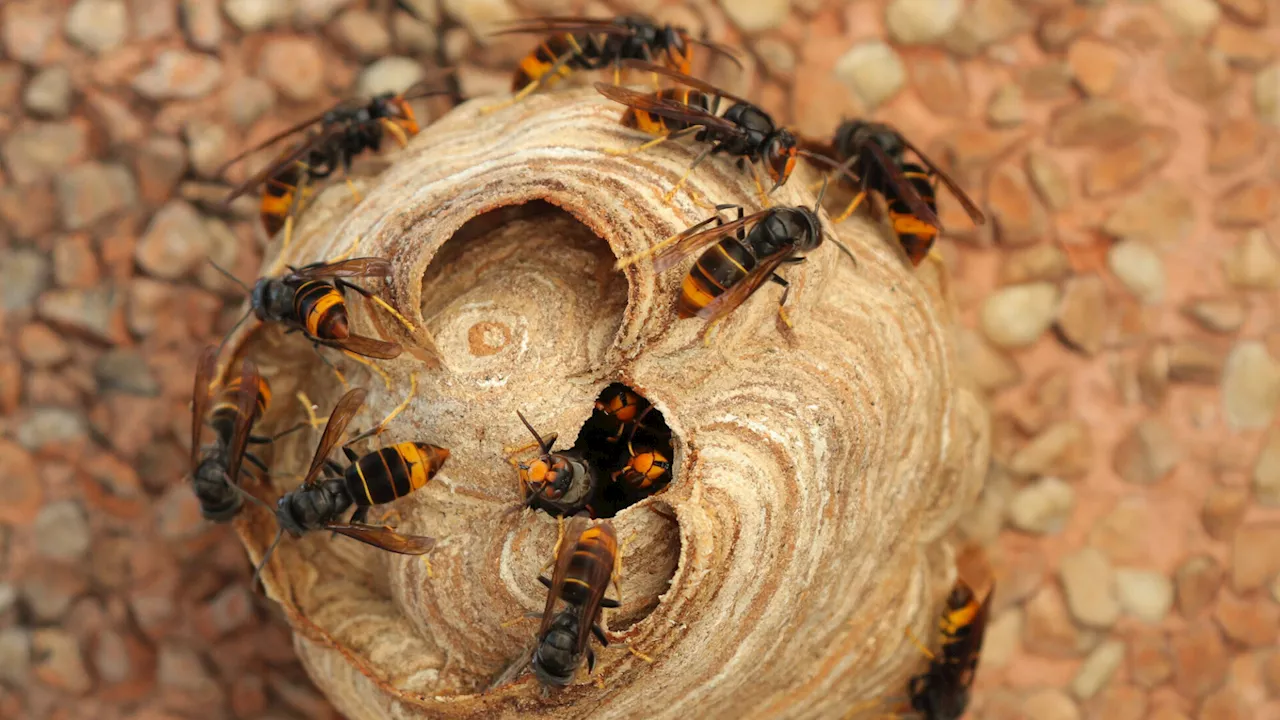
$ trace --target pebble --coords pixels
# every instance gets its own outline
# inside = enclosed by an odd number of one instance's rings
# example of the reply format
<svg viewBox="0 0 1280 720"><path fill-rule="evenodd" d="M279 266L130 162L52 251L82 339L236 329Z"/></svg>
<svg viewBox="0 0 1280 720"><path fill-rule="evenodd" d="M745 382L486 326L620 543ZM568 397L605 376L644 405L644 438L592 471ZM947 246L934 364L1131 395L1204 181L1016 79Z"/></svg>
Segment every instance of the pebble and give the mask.
<svg viewBox="0 0 1280 720"><path fill-rule="evenodd" d="M187 145L190 164L195 173L203 177L214 178L230 155L228 151L229 141L228 132L223 125L201 118L194 118L184 126L184 135Z"/></svg>
<svg viewBox="0 0 1280 720"><path fill-rule="evenodd" d="M101 273L98 261L94 252L90 238L87 234L79 233L60 238L53 251L55 285L65 288L86 288L99 283Z"/></svg>
<svg viewBox="0 0 1280 720"><path fill-rule="evenodd" d="M1191 300L1182 307L1183 314L1197 323L1204 329L1212 332L1228 334L1238 331L1245 321L1248 310L1244 303L1237 298L1224 296Z"/></svg>
<svg viewBox="0 0 1280 720"><path fill-rule="evenodd" d="M291 3L287 0L223 0L223 10L227 16L238 29L245 33L253 33L287 20L291 10Z"/></svg>
<svg viewBox="0 0 1280 720"><path fill-rule="evenodd" d="M1247 232L1241 240L1227 251L1222 262L1223 270L1227 280L1234 287L1245 290L1257 290L1268 291L1280 288L1280 254L1269 240L1264 230L1257 228Z"/></svg>
<svg viewBox="0 0 1280 720"><path fill-rule="evenodd" d="M1266 0L1219 0L1218 3L1229 17L1248 25L1261 25L1267 20L1267 9Z"/></svg>
<svg viewBox="0 0 1280 720"><path fill-rule="evenodd" d="M172 200L157 212L136 246L136 259L140 268L153 276L166 279L175 279L190 273L211 251L211 239L197 211L184 201Z"/></svg>
<svg viewBox="0 0 1280 720"><path fill-rule="evenodd" d="M106 135L109 144L113 147L130 145L139 141L145 133L145 126L126 103L106 93L90 90L85 93L86 109L96 128Z"/></svg>
<svg viewBox="0 0 1280 720"><path fill-rule="evenodd" d="M286 98L296 102L305 102L317 98L324 90L324 59L320 45L314 38L292 36L270 38L264 46L259 57L258 75L269 83Z"/></svg>
<svg viewBox="0 0 1280 720"><path fill-rule="evenodd" d="M790 0L754 0L750 2L724 2L721 6L729 20L744 33L752 34L774 29L782 25L790 13ZM451 0L445 0L447 8Z"/></svg>
<svg viewBox="0 0 1280 720"><path fill-rule="evenodd" d="M1032 191L1026 174L1014 164L1001 164L992 174L987 186L987 201L995 234L1001 244L1011 246L1024 246L1041 240L1048 231L1047 215Z"/></svg>
<svg viewBox="0 0 1280 720"><path fill-rule="evenodd" d="M1056 286L1047 282L1039 282L1001 288L989 296L983 304L980 321L984 333L995 345L1005 348L1025 347L1034 343L1054 321L1059 299L1059 292Z"/></svg>
<svg viewBox="0 0 1280 720"><path fill-rule="evenodd" d="M137 201L137 190L132 174L123 165L88 162L71 169L56 178L56 192L63 224L66 229L75 230L86 228L118 212L133 206Z"/></svg>
<svg viewBox="0 0 1280 720"><path fill-rule="evenodd" d="M1169 652L1168 640L1162 631L1154 628L1148 630L1136 632L1129 638L1127 651L1128 679L1140 687L1151 689L1162 684L1172 675L1172 662Z"/></svg>
<svg viewBox="0 0 1280 720"><path fill-rule="evenodd" d="M1229 425L1236 429L1258 429L1268 426L1275 414L1277 405L1280 401L1280 363L1271 357L1264 343L1256 341L1243 341L1235 345L1228 357L1222 380L1223 405Z"/></svg>
<svg viewBox="0 0 1280 720"><path fill-rule="evenodd" d="M336 20L332 28L333 38L362 60L372 60L387 54L391 47L391 34L380 18L371 12L359 9L354 9L346 12Z"/></svg>
<svg viewBox="0 0 1280 720"><path fill-rule="evenodd" d="M1167 17L1170 23L1179 34L1191 38L1204 38L1220 20L1221 10L1213 0L1158 0L1158 4Z"/></svg>
<svg viewBox="0 0 1280 720"><path fill-rule="evenodd" d="M1037 41L1044 50L1051 53L1057 53L1065 50L1080 36L1089 30L1097 18L1097 12L1078 3L1074 3L1051 10L1044 15L1036 30Z"/></svg>
<svg viewBox="0 0 1280 720"><path fill-rule="evenodd" d="M1280 506L1280 429L1272 428L1264 437L1263 444L1254 466L1252 477L1254 491L1258 503L1273 507Z"/></svg>
<svg viewBox="0 0 1280 720"><path fill-rule="evenodd" d="M1198 555L1188 558L1176 571L1174 577L1176 601L1180 614L1188 620L1192 619L1204 609L1212 605L1216 598L1224 580L1224 570L1211 555Z"/></svg>
<svg viewBox="0 0 1280 720"><path fill-rule="evenodd" d="M0 36L6 55L10 58L31 65L38 65L42 63L49 45L57 30L57 17L46 4L38 2L0 4Z"/></svg>
<svg viewBox="0 0 1280 720"><path fill-rule="evenodd" d="M118 342L118 331L114 325L113 316L120 302L117 291L110 284L88 289L54 290L43 293L37 303L37 313L44 320L54 325L84 333L102 342L113 343Z"/></svg>
<svg viewBox="0 0 1280 720"><path fill-rule="evenodd" d="M1070 688L1073 695L1082 701L1091 699L1108 684L1125 659L1125 644L1116 640L1109 640L1101 644L1090 653L1081 665L1071 683Z"/></svg>
<svg viewBox="0 0 1280 720"><path fill-rule="evenodd" d="M1125 612L1147 623L1158 624L1168 615L1174 600L1174 583L1167 577L1155 571L1126 568L1118 568L1115 577L1117 592L1121 606Z"/></svg>
<svg viewBox="0 0 1280 720"><path fill-rule="evenodd" d="M128 12L123 0L78 0L67 13L65 30L68 38L82 47L96 53L104 53L124 45L128 30Z"/></svg>
<svg viewBox="0 0 1280 720"><path fill-rule="evenodd" d="M1193 340L1181 340L1169 343L1167 353L1168 378L1173 381L1209 385L1215 384L1220 380L1226 359L1224 354L1215 349Z"/></svg>
<svg viewBox="0 0 1280 720"><path fill-rule="evenodd" d="M1102 629L1109 628L1119 617L1121 608L1116 591L1114 574L1110 563L1100 550L1090 547L1085 547L1063 557L1060 564L1060 575L1068 608L1075 619L1085 626Z"/></svg>
<svg viewBox="0 0 1280 720"><path fill-rule="evenodd" d="M152 511L155 517L157 530L160 536L168 540L180 540L190 538L204 531L207 526L201 515L199 503L186 483L173 485L163 497L153 503Z"/></svg>
<svg viewBox="0 0 1280 720"><path fill-rule="evenodd" d="M223 72L221 63L215 58L205 54L181 50L162 50L152 65L134 77L132 83L133 89L150 100L193 100L207 96L220 82Z"/></svg>
<svg viewBox="0 0 1280 720"><path fill-rule="evenodd" d="M147 364L146 359L139 351L132 349L112 349L102 354L94 364L94 375L97 382L99 393L119 392L144 397L158 397L160 393L160 386Z"/></svg>
<svg viewBox="0 0 1280 720"><path fill-rule="evenodd" d="M1000 128L1009 128L1018 126L1025 120L1026 112L1024 94L1019 85L1005 84L996 89L989 98L986 112L988 120L993 126Z"/></svg>
<svg viewBox="0 0 1280 720"><path fill-rule="evenodd" d="M868 109L874 109L897 94L906 82L906 71L900 56L889 45L877 40L863 42L854 46L836 60L833 71L835 77L854 91Z"/></svg>
<svg viewBox="0 0 1280 720"><path fill-rule="evenodd" d="M426 71L421 63L410 58L401 56L387 56L373 63L362 71L357 82L358 92L364 96L371 96L387 92L401 92L426 77Z"/></svg>
<svg viewBox="0 0 1280 720"><path fill-rule="evenodd" d="M91 535L86 514L77 501L67 500L46 504L36 515L34 529L37 552L44 557L64 561L74 561L84 557L90 548Z"/></svg>
<svg viewBox="0 0 1280 720"><path fill-rule="evenodd" d="M1273 60L1276 53L1275 46L1260 32L1231 23L1222 23L1215 29L1212 41L1213 48L1224 57L1232 67L1249 72L1260 70Z"/></svg>
<svg viewBox="0 0 1280 720"><path fill-rule="evenodd" d="M186 173L188 166L186 146L178 139L166 136L156 136L139 145L135 159L135 171L137 175L140 196L149 204L158 205L165 202L173 195L175 187Z"/></svg>
<svg viewBox="0 0 1280 720"><path fill-rule="evenodd" d="M1071 200L1070 183L1060 164L1050 154L1033 149L1027 155L1027 168L1030 179L1037 192L1051 210L1062 211L1069 207Z"/></svg>
<svg viewBox="0 0 1280 720"><path fill-rule="evenodd" d="M272 109L276 101L276 93L268 83L256 77L242 77L232 81L223 94L223 102L228 115L235 124L242 128L247 128Z"/></svg>
<svg viewBox="0 0 1280 720"><path fill-rule="evenodd" d="M1132 61L1123 51L1101 40L1089 37L1084 37L1072 43L1067 52L1067 61L1077 85L1088 95L1097 96L1109 94L1116 86L1128 67L1132 67Z"/></svg>
<svg viewBox="0 0 1280 720"><path fill-rule="evenodd" d="M1064 420L1048 426L1014 454L1010 461L1009 469L1017 475L1030 476L1041 476L1048 475L1071 478L1083 475L1090 468L1093 452L1092 441L1086 424L1075 420Z"/></svg>
<svg viewBox="0 0 1280 720"><path fill-rule="evenodd" d="M1056 321L1056 327L1059 337L1070 347L1090 356L1097 354L1102 349L1106 334L1108 313L1108 297L1105 283L1098 275L1091 274L1071 278L1066 282Z"/></svg>
<svg viewBox="0 0 1280 720"><path fill-rule="evenodd" d="M6 481L0 484L0 523L17 526L26 526L32 523L41 506L44 496L44 486L40 479L35 459L23 446L7 440L0 439L0 462L6 470ZM3 535L0 535L0 552L4 549Z"/></svg>
<svg viewBox="0 0 1280 720"><path fill-rule="evenodd" d="M899 44L932 44L950 32L959 19L963 6L962 0L890 0L885 12L885 24L891 38Z"/></svg>
<svg viewBox="0 0 1280 720"><path fill-rule="evenodd" d="M179 16L182 20L185 33L192 46L200 50L216 52L223 39L223 26L218 0L181 0Z"/></svg>
<svg viewBox="0 0 1280 720"><path fill-rule="evenodd" d="M1228 657L1221 635L1212 622L1206 619L1190 623L1184 631L1173 634L1170 645L1173 664L1175 689L1185 697L1193 700L1202 698L1220 686L1225 679L1228 666Z"/></svg>
<svg viewBox="0 0 1280 720"><path fill-rule="evenodd" d="M32 655L36 661L33 667L34 675L44 683L56 689L78 695L86 694L93 686L93 681L85 664L78 641L72 633L59 629L43 629L34 631L32 638Z"/></svg>
<svg viewBox="0 0 1280 720"><path fill-rule="evenodd" d="M1041 535L1048 534L1056 534L1062 530L1075 505L1075 489L1069 484L1055 477L1043 477L1018 490L1009 502L1009 522L1015 528L1024 532Z"/></svg>
<svg viewBox="0 0 1280 720"><path fill-rule="evenodd" d="M967 328L959 328L956 337L956 353L962 365L968 369L970 378L983 392L992 393L1015 385L1022 380L1022 373L1017 363L1005 353L988 342L979 334Z"/></svg>
<svg viewBox="0 0 1280 720"><path fill-rule="evenodd" d="M1280 63L1270 65L1257 73L1254 78L1254 88L1253 92L1255 112L1260 120L1274 127L1280 125Z"/></svg>
<svg viewBox="0 0 1280 720"><path fill-rule="evenodd" d="M1070 104L1053 115L1048 133L1048 141L1051 145L1070 148L1083 147L1106 149L1113 148L1135 140L1141 132L1145 124L1140 108L1130 103L1107 98L1092 98Z"/></svg>
<svg viewBox="0 0 1280 720"><path fill-rule="evenodd" d="M1134 141L1099 156L1087 165L1085 171L1085 190L1087 195L1094 197L1109 195L1133 187L1143 178L1157 170L1168 161L1178 141L1177 133L1167 128L1154 128L1144 132Z"/></svg>
<svg viewBox="0 0 1280 720"><path fill-rule="evenodd" d="M1181 245L1191 232L1195 219L1189 198L1179 186L1171 181L1160 179L1148 183L1142 190L1135 194L1129 195L1103 223L1103 229L1108 235L1120 239L1140 240L1154 248L1167 249Z"/></svg>
<svg viewBox="0 0 1280 720"><path fill-rule="evenodd" d="M1003 254L999 277L1000 284L1020 284L1038 281L1062 281L1073 273L1069 257L1058 245L1050 243L1039 243L1030 246L1011 250Z"/></svg>
<svg viewBox="0 0 1280 720"><path fill-rule="evenodd" d="M233 632L241 628L249 626L254 620L254 600L247 587L241 583L228 586L206 603L200 617L208 626L212 637L219 637Z"/></svg>
<svg viewBox="0 0 1280 720"><path fill-rule="evenodd" d="M23 100L26 107L31 113L55 119L64 119L70 111L73 91L71 74L64 66L54 66L42 70L32 77L25 90Z"/></svg>
<svg viewBox="0 0 1280 720"><path fill-rule="evenodd" d="M1148 698L1145 691L1126 684L1115 684L1107 688L1092 704L1086 717L1099 717L1111 720L1146 720L1148 716Z"/></svg>
<svg viewBox="0 0 1280 720"><path fill-rule="evenodd" d="M50 285L52 276L51 263L47 254L24 248L0 249L0 307L7 311L21 311L30 308L42 292Z"/></svg>
<svg viewBox="0 0 1280 720"><path fill-rule="evenodd" d="M955 60L948 55L937 53L915 55L910 62L910 76L922 103L935 114L943 116L963 117L969 105L969 93L964 74Z"/></svg>
<svg viewBox="0 0 1280 720"><path fill-rule="evenodd" d="M16 438L21 445L28 450L37 451L49 445L74 441L83 438L87 431L86 419L80 412L58 407L38 407L31 410L27 419L18 429Z"/></svg>
<svg viewBox="0 0 1280 720"><path fill-rule="evenodd" d="M962 11L958 20L945 39L946 48L960 57L972 57L991 45L1001 42L1031 28L1033 20L1023 7L1011 0L975 0Z"/></svg>
<svg viewBox="0 0 1280 720"><path fill-rule="evenodd" d="M1275 580L1280 571L1280 553L1270 551L1280 546L1280 522L1256 522L1242 525L1233 538L1231 568L1232 586L1238 593L1244 593L1264 587Z"/></svg>
<svg viewBox="0 0 1280 720"><path fill-rule="evenodd" d="M304 27L317 26L322 25L327 22L339 12L352 3L353 0L295 0L297 5L294 15L297 22Z"/></svg>
<svg viewBox="0 0 1280 720"><path fill-rule="evenodd" d="M22 597L23 601L32 614L32 621L41 624L55 624L62 620L75 601L90 591L90 578L73 566L57 563L43 563L33 568L23 576Z"/></svg>
<svg viewBox="0 0 1280 720"><path fill-rule="evenodd" d="M59 175L87 155L89 139L85 128L82 124L74 122L49 122L28 125L11 133L0 146L0 154L4 160L4 166L16 183L22 184L42 182Z"/></svg>
<svg viewBox="0 0 1280 720"><path fill-rule="evenodd" d="M1228 542L1243 520L1248 506L1249 498L1247 489L1242 487L1222 486L1213 486L1208 492L1201 513L1201 519L1206 531L1212 539Z"/></svg>
<svg viewBox="0 0 1280 720"><path fill-rule="evenodd" d="M1159 418L1152 417L1139 422L1116 447L1113 459L1113 467L1125 481L1136 484L1149 485L1160 481L1168 476L1182 459L1183 449L1170 428Z"/></svg>
<svg viewBox="0 0 1280 720"><path fill-rule="evenodd" d="M1065 61L1051 61L1018 71L1019 75L1018 82L1028 100L1035 101L1051 101L1060 100L1070 97L1074 99L1073 79L1070 68Z"/></svg>
<svg viewBox="0 0 1280 720"><path fill-rule="evenodd" d="M1214 221L1219 225L1226 227L1248 227L1262 224L1275 215L1280 206L1280 183L1247 181L1227 190L1214 205Z"/></svg>
<svg viewBox="0 0 1280 720"><path fill-rule="evenodd" d="M159 647L157 655L157 680L162 687L194 693L199 697L219 698L221 689L205 667L199 655L195 650L170 644L164 644Z"/></svg>
<svg viewBox="0 0 1280 720"><path fill-rule="evenodd" d="M982 650L982 665L987 668L1001 668L1007 666L1020 647L1020 640L1023 630L1023 609L1015 607L998 614L987 627Z"/></svg>
<svg viewBox="0 0 1280 720"><path fill-rule="evenodd" d="M396 11L392 19L392 31L394 38L394 44L396 51L411 54L435 54L439 49L439 38L436 31L435 23L428 24L404 11ZM436 8L434 1L429 7Z"/></svg>
<svg viewBox="0 0 1280 720"><path fill-rule="evenodd" d="M15 627L0 628L0 678L13 685L22 686L26 684L30 669L32 649L32 633L27 629Z"/></svg>
<svg viewBox="0 0 1280 720"><path fill-rule="evenodd" d="M1230 87L1231 73L1227 60L1222 54L1188 43L1169 52L1166 57L1166 69L1169 85L1174 91L1197 103L1210 103L1221 98Z"/></svg>
<svg viewBox="0 0 1280 720"><path fill-rule="evenodd" d="M1228 685L1209 695L1201 705L1198 717L1207 720L1249 720L1257 715L1251 708L1249 704L1234 687Z"/></svg>
<svg viewBox="0 0 1280 720"><path fill-rule="evenodd" d="M1280 697L1280 651L1273 651L1264 658L1262 665L1262 671L1264 682L1270 697L1275 698Z"/></svg>
<svg viewBox="0 0 1280 720"><path fill-rule="evenodd" d="M505 0L442 0L442 6L446 14L455 19L466 27L473 37L482 44L487 45L497 40L492 34L503 25L517 19L516 10ZM769 6L779 3L766 1L759 4ZM753 2L742 5L754 5L758 4ZM784 10L787 3L783 2Z"/></svg>
<svg viewBox="0 0 1280 720"><path fill-rule="evenodd" d="M1227 172L1252 161L1262 153L1264 139L1259 124L1250 117L1227 118L1210 129L1210 144L1208 156L1208 165L1211 172L1218 173Z"/></svg>
<svg viewBox="0 0 1280 720"><path fill-rule="evenodd" d="M23 360L34 368L43 369L59 364L70 357L70 348L63 338L43 323L30 323L23 326L18 334L17 345Z"/></svg>
<svg viewBox="0 0 1280 720"><path fill-rule="evenodd" d="M1241 598L1227 591L1219 599L1215 609L1215 618L1228 638L1236 643L1248 648L1261 648L1273 646L1280 631L1280 607L1265 597Z"/></svg>
<svg viewBox="0 0 1280 720"><path fill-rule="evenodd" d="M1034 691L1023 700L1022 710L1026 717L1038 720L1077 720L1081 717L1079 708L1069 696L1061 690L1049 688Z"/></svg>

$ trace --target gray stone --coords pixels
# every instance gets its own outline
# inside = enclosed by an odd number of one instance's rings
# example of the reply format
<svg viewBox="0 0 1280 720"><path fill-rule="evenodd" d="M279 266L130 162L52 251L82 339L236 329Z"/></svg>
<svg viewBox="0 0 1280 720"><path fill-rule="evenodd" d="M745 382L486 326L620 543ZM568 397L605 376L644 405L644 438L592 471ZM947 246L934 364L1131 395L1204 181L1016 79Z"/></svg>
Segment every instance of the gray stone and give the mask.
<svg viewBox="0 0 1280 720"><path fill-rule="evenodd" d="M89 162L80 165L58 176L56 180L56 191L64 228L71 230L83 229L117 212L135 205L137 201L137 188L133 176L126 167L120 165Z"/></svg>
<svg viewBox="0 0 1280 720"><path fill-rule="evenodd" d="M365 68L358 78L357 89L362 96L371 96L387 92L401 92L424 78L427 72L421 63L408 57L390 56L381 59Z"/></svg>
<svg viewBox="0 0 1280 720"><path fill-rule="evenodd" d="M100 356L94 364L94 373L99 393L117 392L146 397L158 397L160 392L160 385L140 352L133 349L113 349Z"/></svg>
<svg viewBox="0 0 1280 720"><path fill-rule="evenodd" d="M72 41L93 52L100 53L120 47L124 43L128 28L128 12L123 0L78 0L67 13L65 30L67 35Z"/></svg>
<svg viewBox="0 0 1280 720"><path fill-rule="evenodd" d="M47 504L35 515L34 532L37 553L47 558L63 561L74 561L83 558L89 550L92 537L85 512L78 502L71 500L66 500Z"/></svg>
<svg viewBox="0 0 1280 720"><path fill-rule="evenodd" d="M53 66L40 71L29 82L23 96L24 103L28 110L34 114L57 119L64 119L70 111L73 93L71 74L64 66Z"/></svg>
<svg viewBox="0 0 1280 720"><path fill-rule="evenodd" d="M50 285L52 276L50 259L47 254L30 249L13 248L0 250L0 301L5 311L22 311L30 308L40 294Z"/></svg>
<svg viewBox="0 0 1280 720"><path fill-rule="evenodd" d="M88 137L83 126L70 122L51 122L25 126L9 134L0 148L5 167L18 185L40 182L52 178L86 155L88 151Z"/></svg>

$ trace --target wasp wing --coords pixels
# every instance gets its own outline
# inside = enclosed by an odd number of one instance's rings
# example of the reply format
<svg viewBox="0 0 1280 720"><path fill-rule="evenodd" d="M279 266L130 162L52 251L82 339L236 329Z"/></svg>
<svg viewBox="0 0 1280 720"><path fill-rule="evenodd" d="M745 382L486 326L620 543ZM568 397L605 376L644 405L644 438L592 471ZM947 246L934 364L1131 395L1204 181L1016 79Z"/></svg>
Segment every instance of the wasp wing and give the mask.
<svg viewBox="0 0 1280 720"><path fill-rule="evenodd" d="M214 176L220 176L231 166L249 155L268 147L284 139L300 132L310 126L314 125L322 120L325 113L319 113L288 128L245 150L229 159L214 172Z"/></svg>
<svg viewBox="0 0 1280 720"><path fill-rule="evenodd" d="M198 361L193 390L192 413L191 462L193 471L197 463L201 446L200 440L205 421L210 399L210 388L216 369L218 352L217 347L209 345L202 353Z"/></svg>
<svg viewBox="0 0 1280 720"><path fill-rule="evenodd" d="M600 82L596 82L595 87L604 96L623 105L671 120L685 123L689 126L698 125L714 130L727 136L738 137L745 135L744 131L737 125L717 115L691 105L658 97L656 94L641 93L622 87Z"/></svg>
<svg viewBox="0 0 1280 720"><path fill-rule="evenodd" d="M543 637L551 625L554 615L553 611L563 585L579 539L589 523L585 516L575 516L569 521L559 542L556 549L556 558L551 583L548 587L548 593L540 627L538 633L539 638ZM585 633L588 628L581 628Z"/></svg>
<svg viewBox="0 0 1280 720"><path fill-rule="evenodd" d="M382 258L374 257L361 257L333 263L324 263L305 266L290 273L289 278L296 280L309 280L344 277L389 277L392 273L392 266L390 262Z"/></svg>
<svg viewBox="0 0 1280 720"><path fill-rule="evenodd" d="M698 316L716 322L726 316L738 307L767 281L791 254L791 248L788 247L761 259L747 275L723 293L715 298L698 312Z"/></svg>
<svg viewBox="0 0 1280 720"><path fill-rule="evenodd" d="M257 409L257 399L261 376L253 362L246 358L243 362L240 380L236 419L231 442L229 448L228 479L233 484L240 484L239 474Z"/></svg>
<svg viewBox="0 0 1280 720"><path fill-rule="evenodd" d="M947 671L952 673L958 686L967 688L972 685L980 658L987 623L989 617L991 601L994 595L995 586L993 582L989 591L968 627L968 632L964 640L952 648L946 650L946 662L952 666Z"/></svg>
<svg viewBox="0 0 1280 720"><path fill-rule="evenodd" d="M927 205L917 190L905 176L900 166L887 155L879 143L869 140L860 146L859 153L863 153L877 165L891 186L888 190L896 197L904 201L914 216L941 231L943 228L934 210Z"/></svg>
<svg viewBox="0 0 1280 720"><path fill-rule="evenodd" d="M601 608L601 603L608 588L614 569L613 564L607 565L598 562L589 564L589 575L586 580L590 593L586 601L579 608L579 633L577 639L577 652L580 654L585 651L592 635L591 628L595 623ZM616 559L617 547L616 533L611 522L605 520L597 526L601 532L602 539L611 549L610 556Z"/></svg>
<svg viewBox="0 0 1280 720"><path fill-rule="evenodd" d="M325 465L328 455L343 437L347 426L363 404L367 393L363 388L353 388L341 397L332 411L316 450L310 467L302 482L304 486L312 483Z"/></svg>
<svg viewBox="0 0 1280 720"><path fill-rule="evenodd" d="M430 537L403 534L389 528L362 524L329 523L324 526L326 529L375 547L392 552L409 555L423 555L434 547L436 540Z"/></svg>
<svg viewBox="0 0 1280 720"><path fill-rule="evenodd" d="M324 345L351 352L366 357L377 359L393 359L402 354L403 348L400 344L357 335L350 335L346 338L340 339L329 339L309 338L314 341Z"/></svg>
<svg viewBox="0 0 1280 720"><path fill-rule="evenodd" d="M223 201L223 206L229 206L231 202L241 195L254 189L293 163L298 162L311 150L324 145L343 132L343 127L338 124L311 135L289 151L283 153L275 160L233 189Z"/></svg>
<svg viewBox="0 0 1280 720"><path fill-rule="evenodd" d="M634 263L640 259L651 256L654 258L655 272L663 272L678 264L684 259L709 247L723 238L750 227L771 211L765 210L709 228L704 229L706 225L717 220L718 215L701 222L672 237L662 241L646 250L618 261L618 267L624 267Z"/></svg>
<svg viewBox="0 0 1280 720"><path fill-rule="evenodd" d="M750 101L697 78L662 65L643 60L631 59L625 59L619 65L624 69L656 74L670 78L678 83L701 91L709 95L722 98L738 104L753 105Z"/></svg>
<svg viewBox="0 0 1280 720"><path fill-rule="evenodd" d="M903 144L915 154L931 172L939 178L946 186L951 194L959 201L966 212L974 223L980 225L984 224L986 219L984 214L967 194L954 180L916 146L906 138L900 135Z"/></svg>

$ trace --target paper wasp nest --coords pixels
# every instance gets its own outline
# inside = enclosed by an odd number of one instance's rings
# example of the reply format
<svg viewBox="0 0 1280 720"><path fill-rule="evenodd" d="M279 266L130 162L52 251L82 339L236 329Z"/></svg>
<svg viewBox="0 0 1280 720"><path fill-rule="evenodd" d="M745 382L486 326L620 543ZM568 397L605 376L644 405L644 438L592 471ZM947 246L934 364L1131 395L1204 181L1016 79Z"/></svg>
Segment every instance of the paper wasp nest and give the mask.
<svg viewBox="0 0 1280 720"><path fill-rule="evenodd" d="M351 428L366 429L402 401L416 375L416 396L384 434L356 450L412 439L451 449L445 470L421 491L372 513L371 519L440 540L427 559L385 553L324 532L283 540L263 579L296 630L297 650L317 683L350 718L560 718L839 717L859 701L903 693L907 676L922 664L903 627L927 633L954 574L948 531L979 491L987 454L986 415L961 376L949 333L954 321L932 262L912 271L883 230L858 217L834 229L860 260L857 268L828 241L803 264L783 268L794 286L788 306L795 333L783 332L775 313L781 288L768 284L718 328L709 346L700 337L703 321L674 318L681 271L656 276L647 262L616 272L614 262L708 217L715 202L759 207L754 183L727 162L705 163L669 207L661 199L695 154L677 142L627 158L603 153L641 141L616 123L621 109L588 90L540 94L503 111L483 116L484 99L464 105L423 131L378 177L357 182L364 196L359 205L340 182L322 192L282 258L277 237L262 272L354 253L389 258L396 267L391 282L364 281L439 344L435 363L424 334L411 335L386 312L351 298L353 331L403 342L406 353L380 365L390 382L327 349L350 382L368 388L369 401ZM675 435L675 479L665 491L623 510L613 519L622 548L621 608L604 612L611 645L598 651L596 675L544 694L532 675L485 693L489 680L531 645L546 594L536 577L552 557L557 521L544 513L519 509L520 490L507 453L532 440L515 415L521 409L542 433L559 432L558 449L571 446L601 390L616 381L638 390L660 410ZM274 432L305 416L295 394L305 391L323 420L344 388L303 339L261 327L236 338L273 384L275 401L262 426ZM275 487L258 491L269 502L298 482L320 432L297 432L266 450ZM276 532L274 518L253 506L237 522L255 562ZM812 204L815 173L804 170L773 196L776 203Z"/></svg>

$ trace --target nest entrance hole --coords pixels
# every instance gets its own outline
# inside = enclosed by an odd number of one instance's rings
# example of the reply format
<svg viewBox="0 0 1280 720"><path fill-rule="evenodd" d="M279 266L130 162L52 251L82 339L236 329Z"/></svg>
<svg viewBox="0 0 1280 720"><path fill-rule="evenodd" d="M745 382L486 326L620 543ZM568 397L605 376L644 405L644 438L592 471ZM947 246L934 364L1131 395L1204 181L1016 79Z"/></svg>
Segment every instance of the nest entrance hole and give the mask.
<svg viewBox="0 0 1280 720"><path fill-rule="evenodd" d="M535 485L528 499L529 504L554 516L566 516L585 511L595 518L612 518L624 509L665 490L674 479L675 468L674 457L675 436L660 411L638 392L621 383L613 383L605 388L596 399L592 413L584 423L573 446L567 450L552 450L556 455L586 464L593 485L580 502L569 505L545 500ZM571 491L555 488L558 496ZM527 479L528 464L522 471Z"/></svg>

